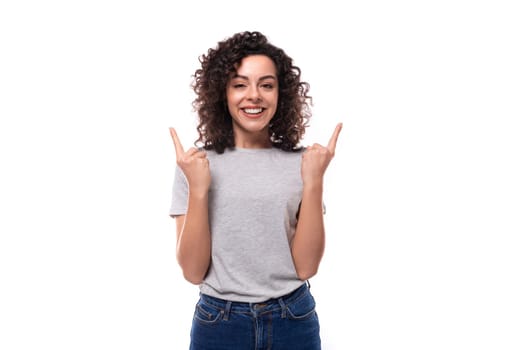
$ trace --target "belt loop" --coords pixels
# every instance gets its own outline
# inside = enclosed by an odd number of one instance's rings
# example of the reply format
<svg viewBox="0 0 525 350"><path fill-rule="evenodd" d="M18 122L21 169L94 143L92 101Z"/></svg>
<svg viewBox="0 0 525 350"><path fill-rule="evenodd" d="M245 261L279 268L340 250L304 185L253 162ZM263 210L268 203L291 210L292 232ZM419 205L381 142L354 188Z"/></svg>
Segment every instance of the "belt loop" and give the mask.
<svg viewBox="0 0 525 350"><path fill-rule="evenodd" d="M278 301L281 307L282 312L281 313L281 318L285 318L286 316L286 306L283 300L283 298L279 298Z"/></svg>
<svg viewBox="0 0 525 350"><path fill-rule="evenodd" d="M223 320L228 321L232 303L231 301L227 301L224 312Z"/></svg>
<svg viewBox="0 0 525 350"><path fill-rule="evenodd" d="M309 280L306 280L306 281L308 288L309 290L311 286L311 285Z"/></svg>

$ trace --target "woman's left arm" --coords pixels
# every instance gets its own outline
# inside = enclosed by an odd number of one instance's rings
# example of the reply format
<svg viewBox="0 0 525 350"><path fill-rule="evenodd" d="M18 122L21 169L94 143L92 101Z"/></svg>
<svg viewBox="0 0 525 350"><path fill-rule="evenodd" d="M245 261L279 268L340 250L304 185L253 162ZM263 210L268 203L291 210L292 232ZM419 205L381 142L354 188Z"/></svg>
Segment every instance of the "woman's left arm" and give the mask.
<svg viewBox="0 0 525 350"><path fill-rule="evenodd" d="M325 236L323 216L323 176L330 162L334 156L337 140L342 127L340 122L336 127L327 147L317 144L307 147L302 156L301 174L303 181L303 189L302 198L295 235L291 243L291 250L292 256L298 277L302 280L307 280L316 274L324 251L325 241Z"/></svg>

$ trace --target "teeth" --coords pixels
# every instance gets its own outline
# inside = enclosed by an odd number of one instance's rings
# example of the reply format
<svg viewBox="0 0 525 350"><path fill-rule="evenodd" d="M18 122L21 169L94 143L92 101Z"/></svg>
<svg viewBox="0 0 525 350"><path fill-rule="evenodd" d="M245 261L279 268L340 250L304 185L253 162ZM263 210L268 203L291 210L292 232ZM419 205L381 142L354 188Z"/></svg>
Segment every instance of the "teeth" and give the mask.
<svg viewBox="0 0 525 350"><path fill-rule="evenodd" d="M257 114L262 112L262 108L247 108L243 110L245 111L245 112L249 114Z"/></svg>

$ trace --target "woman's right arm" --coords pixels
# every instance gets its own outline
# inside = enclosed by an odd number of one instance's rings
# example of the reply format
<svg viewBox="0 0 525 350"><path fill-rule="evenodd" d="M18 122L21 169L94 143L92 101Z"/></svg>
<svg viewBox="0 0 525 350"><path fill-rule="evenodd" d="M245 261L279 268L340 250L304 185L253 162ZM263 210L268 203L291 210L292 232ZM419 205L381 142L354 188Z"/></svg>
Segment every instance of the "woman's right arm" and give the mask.
<svg viewBox="0 0 525 350"><path fill-rule="evenodd" d="M188 207L185 215L176 216L177 234L177 244L176 253L178 262L182 269L185 279L194 284L200 284L204 278L208 270L211 258L211 238L209 225L208 208L208 192L211 181L211 177L209 169L209 163L205 152L192 148L185 152L180 142L174 129L170 127L170 132L174 143L177 156L177 163L183 172L188 182Z"/></svg>

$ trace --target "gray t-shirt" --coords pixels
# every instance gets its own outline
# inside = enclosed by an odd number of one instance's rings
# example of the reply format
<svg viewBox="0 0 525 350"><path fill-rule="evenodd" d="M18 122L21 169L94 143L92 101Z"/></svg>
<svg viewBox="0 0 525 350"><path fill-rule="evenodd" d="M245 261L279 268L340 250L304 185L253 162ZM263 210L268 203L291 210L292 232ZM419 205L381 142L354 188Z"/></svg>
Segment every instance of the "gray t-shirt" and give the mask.
<svg viewBox="0 0 525 350"><path fill-rule="evenodd" d="M302 152L285 152L279 149L237 149L218 154L213 151L207 151L211 175L211 183L209 193L209 217L212 242L212 252L210 268L200 287L201 293L227 300L245 302L259 302L287 294L299 287L303 282L298 278L291 255L290 242L295 232L298 211L302 195L301 160ZM177 167L173 189L172 205L169 213L173 216L185 214L187 209L188 189L186 179L180 168Z"/></svg>

